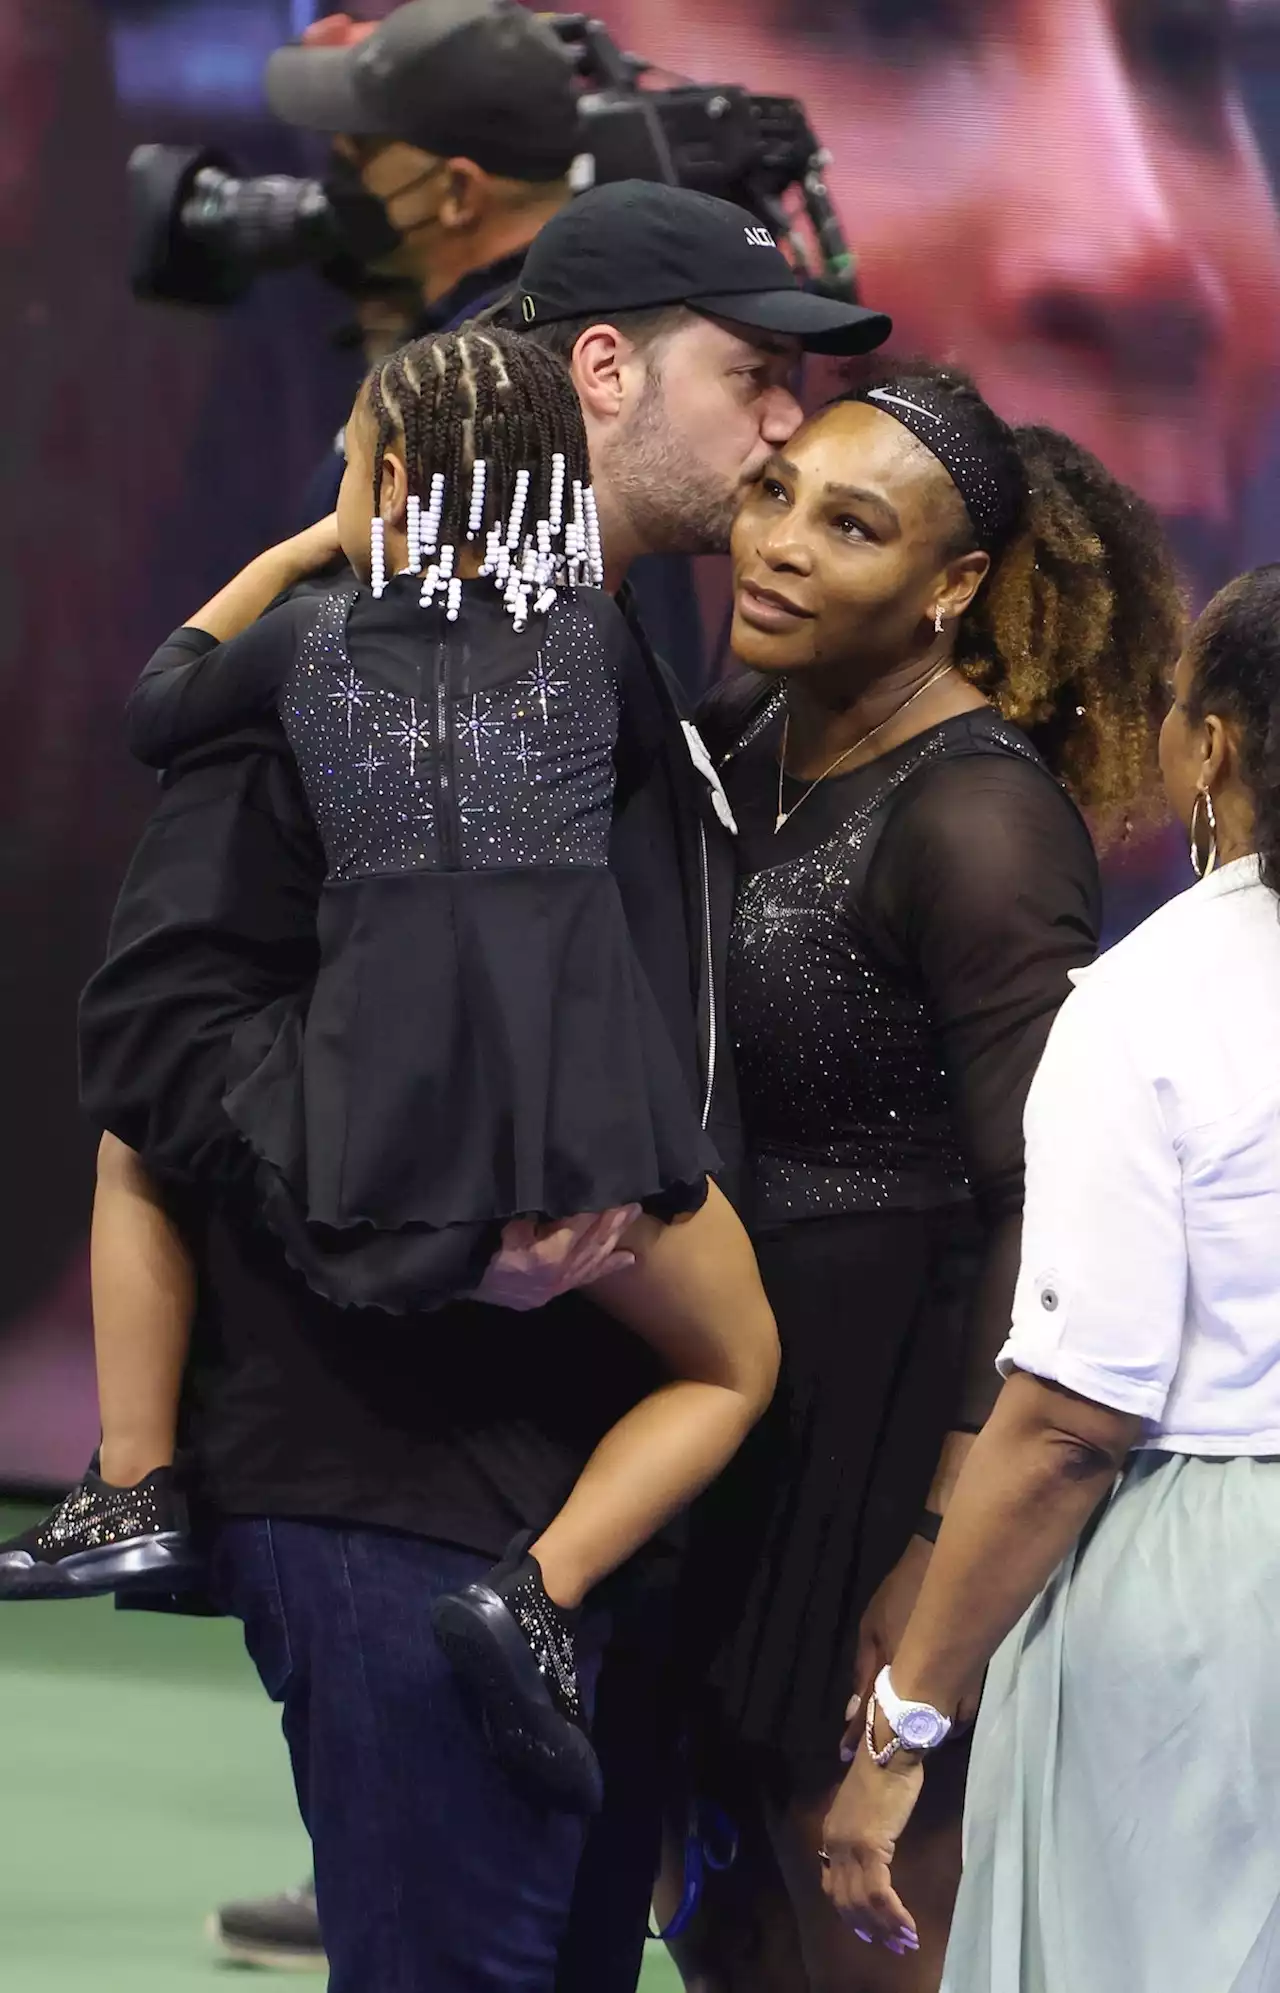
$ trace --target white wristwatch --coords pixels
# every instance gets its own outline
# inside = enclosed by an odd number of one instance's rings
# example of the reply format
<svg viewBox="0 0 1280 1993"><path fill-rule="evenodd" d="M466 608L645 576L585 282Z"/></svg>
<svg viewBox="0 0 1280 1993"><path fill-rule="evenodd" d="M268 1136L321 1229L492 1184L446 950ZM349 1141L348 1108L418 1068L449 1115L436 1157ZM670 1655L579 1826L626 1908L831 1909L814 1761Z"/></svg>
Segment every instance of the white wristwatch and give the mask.
<svg viewBox="0 0 1280 1993"><path fill-rule="evenodd" d="M901 1748L912 1752L925 1753L935 1750L945 1742L954 1725L951 1719L929 1704L901 1699L892 1688L889 1666L879 1672L874 1689L875 1700Z"/></svg>

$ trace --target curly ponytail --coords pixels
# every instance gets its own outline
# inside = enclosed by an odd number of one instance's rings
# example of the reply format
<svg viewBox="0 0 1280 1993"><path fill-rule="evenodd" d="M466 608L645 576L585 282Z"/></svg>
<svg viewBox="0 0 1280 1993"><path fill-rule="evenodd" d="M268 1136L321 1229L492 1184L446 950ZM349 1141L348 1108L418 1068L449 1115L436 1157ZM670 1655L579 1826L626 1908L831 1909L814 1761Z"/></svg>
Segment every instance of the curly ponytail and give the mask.
<svg viewBox="0 0 1280 1993"><path fill-rule="evenodd" d="M1194 724L1211 712L1236 724L1241 774L1254 806L1256 841L1265 885L1280 896L1280 564L1269 564L1241 575L1216 594L1196 624L1190 640L1191 688L1186 712Z"/></svg>
<svg viewBox="0 0 1280 1993"><path fill-rule="evenodd" d="M953 400L1007 503L1013 525L957 634L956 661L1006 717L1024 729L1091 818L1100 838L1144 811L1157 795L1155 741L1185 623L1180 586L1164 533L1153 510L1068 437L1043 426L1012 429L986 403L971 380L954 370L910 362L876 375L908 393L912 383ZM945 552L949 559L974 547L975 532L966 515Z"/></svg>
<svg viewBox="0 0 1280 1993"><path fill-rule="evenodd" d="M1005 716L1024 728L1102 830L1142 810L1155 794L1154 738L1168 695L1168 675L1180 647L1185 614L1172 557L1155 513L1084 450L1051 428L1027 427L1013 433L1029 486L1023 528L1005 548L961 627L959 649L970 678L996 701Z"/></svg>

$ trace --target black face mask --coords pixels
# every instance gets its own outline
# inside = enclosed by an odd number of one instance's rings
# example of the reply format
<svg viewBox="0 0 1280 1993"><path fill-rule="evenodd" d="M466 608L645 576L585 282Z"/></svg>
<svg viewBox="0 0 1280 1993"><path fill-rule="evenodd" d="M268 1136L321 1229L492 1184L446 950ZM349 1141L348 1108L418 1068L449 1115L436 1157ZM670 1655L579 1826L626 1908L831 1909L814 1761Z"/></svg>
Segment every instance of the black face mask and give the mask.
<svg viewBox="0 0 1280 1993"><path fill-rule="evenodd" d="M323 186L346 255L359 266L367 266L385 260L400 246L403 238L391 222L382 201L364 186L358 167L340 156L332 158Z"/></svg>

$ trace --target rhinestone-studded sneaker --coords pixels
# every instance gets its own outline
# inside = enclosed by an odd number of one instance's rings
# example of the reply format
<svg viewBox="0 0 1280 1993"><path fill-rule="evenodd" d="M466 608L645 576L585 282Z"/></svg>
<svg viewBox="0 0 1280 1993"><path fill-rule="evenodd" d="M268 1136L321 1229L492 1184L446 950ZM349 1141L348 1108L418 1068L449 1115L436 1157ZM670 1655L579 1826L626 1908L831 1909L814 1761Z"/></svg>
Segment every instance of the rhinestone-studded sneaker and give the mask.
<svg viewBox="0 0 1280 1993"><path fill-rule="evenodd" d="M160 1468L132 1487L117 1487L103 1481L93 1466L83 1479L45 1519L19 1536L0 1544L0 1599L77 1598L112 1592L168 1589L196 1574L200 1565L189 1536L186 1504L170 1468Z"/></svg>
<svg viewBox="0 0 1280 1993"><path fill-rule="evenodd" d="M485 1581L439 1598L432 1610L432 1623L443 1654L477 1699L487 1735L497 1759L518 1783L558 1809L587 1813L599 1811L603 1782L597 1758L587 1735L577 1669L574 1633L579 1615L558 1607L547 1595L537 1561L528 1554L529 1535L520 1537Z"/></svg>

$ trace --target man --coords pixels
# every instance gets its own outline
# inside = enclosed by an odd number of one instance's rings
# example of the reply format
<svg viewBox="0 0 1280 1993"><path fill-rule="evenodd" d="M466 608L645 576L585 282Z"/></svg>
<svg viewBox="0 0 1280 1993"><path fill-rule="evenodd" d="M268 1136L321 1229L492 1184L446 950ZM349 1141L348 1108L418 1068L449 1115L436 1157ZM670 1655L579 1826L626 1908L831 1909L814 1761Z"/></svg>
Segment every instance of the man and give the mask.
<svg viewBox="0 0 1280 1993"><path fill-rule="evenodd" d="M264 84L270 107L282 121L333 139L330 189L346 207L355 233L376 243L371 275L405 288L399 340L460 322L508 292L539 228L571 199L570 171L582 140L572 66L556 36L514 0L410 0L378 24L332 14L310 26L300 44L282 48L268 62ZM307 522L333 509L342 461L336 451L318 473L308 494ZM375 340L386 346L386 300L372 327Z"/></svg>
<svg viewBox="0 0 1280 1993"><path fill-rule="evenodd" d="M452 327L494 306L515 284L528 244L571 199L571 167L584 143L569 56L549 28L513 0L410 0L377 25L334 14L311 25L299 44L276 51L265 72L267 100L281 120L333 138L332 192L377 206L353 217L359 233L389 231L392 245L371 265L374 276L398 288L356 304L369 364L409 336ZM649 629L686 689L701 688L706 663L697 595L687 560L642 560L633 579ZM341 449L330 452L307 487L298 523L308 524L333 509L342 470ZM281 1906L293 1929L293 1897Z"/></svg>
<svg viewBox="0 0 1280 1993"><path fill-rule="evenodd" d="M513 0L410 0L378 24L353 22L345 15L328 16L309 29L301 44L278 49L268 62L264 84L270 108L285 122L333 138L339 182L353 182L376 200L394 239L372 265L376 273L412 282L420 295L423 331L450 324L513 284L525 251L544 223L571 198L570 171L581 144L572 62L551 29Z"/></svg>
<svg viewBox="0 0 1280 1993"><path fill-rule="evenodd" d="M174 1186L200 1266L200 1307L189 1384L188 1442L212 1517L213 1580L220 1602L239 1617L266 1689L282 1706L301 1807L312 1836L333 1993L552 1987L584 1837L583 1822L532 1807L497 1772L429 1632L431 1599L481 1574L521 1526L537 1526L557 1505L597 1439L652 1379L638 1344L572 1292L531 1325L499 1307L459 1303L422 1321L334 1312L288 1275L270 1244L209 1193L236 1172L236 1149L221 1107L230 1026L311 974L322 858L277 724L227 740L176 767L123 890L107 963L86 992L81 1020L88 1105ZM865 351L888 335L887 319L799 292L788 264L747 213L701 196L631 183L599 190L547 224L521 274L519 314L536 336L565 344L590 427L607 571L615 587L637 554L721 545L740 490L802 419L786 382L802 348ZM737 1145L720 978L732 887L732 856L663 669L644 651L628 699L633 755L615 812L611 858L640 956L716 1145L731 1167ZM617 1233L582 1219L500 1255L485 1294L519 1308L588 1282L608 1261ZM627 1841L628 1874L613 1890L638 1960L655 1837ZM560 1360L553 1380L544 1361L549 1336ZM646 486L661 465L662 503Z"/></svg>

